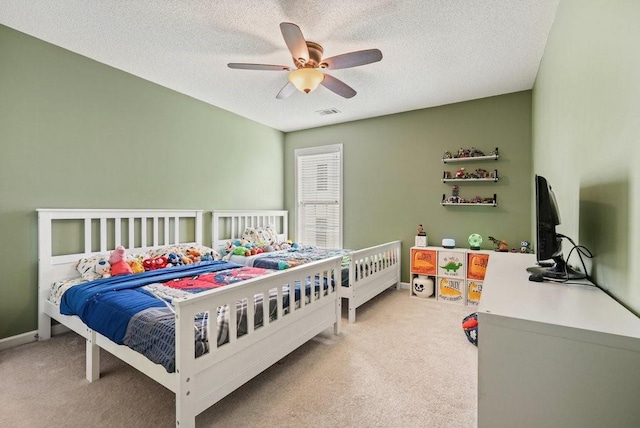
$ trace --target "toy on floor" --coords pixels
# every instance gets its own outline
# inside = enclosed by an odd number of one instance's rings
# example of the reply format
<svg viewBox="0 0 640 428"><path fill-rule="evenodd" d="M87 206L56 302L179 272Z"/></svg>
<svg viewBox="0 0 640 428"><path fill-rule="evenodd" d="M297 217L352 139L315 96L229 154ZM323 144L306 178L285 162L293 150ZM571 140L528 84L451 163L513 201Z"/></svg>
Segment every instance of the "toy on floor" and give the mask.
<svg viewBox="0 0 640 428"><path fill-rule="evenodd" d="M469 315L463 319L462 323L462 327L464 332L468 339L473 345L477 346L478 340L478 329L477 312Z"/></svg>

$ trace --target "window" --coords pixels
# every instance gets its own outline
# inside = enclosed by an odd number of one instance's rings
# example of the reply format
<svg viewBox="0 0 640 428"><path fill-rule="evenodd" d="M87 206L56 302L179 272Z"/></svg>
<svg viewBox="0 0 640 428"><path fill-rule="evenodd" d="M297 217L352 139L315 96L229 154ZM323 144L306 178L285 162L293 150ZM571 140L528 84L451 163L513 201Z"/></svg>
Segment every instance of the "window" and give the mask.
<svg viewBox="0 0 640 428"><path fill-rule="evenodd" d="M303 244L332 248L342 248L342 144L295 150L296 220L296 233L297 241Z"/></svg>

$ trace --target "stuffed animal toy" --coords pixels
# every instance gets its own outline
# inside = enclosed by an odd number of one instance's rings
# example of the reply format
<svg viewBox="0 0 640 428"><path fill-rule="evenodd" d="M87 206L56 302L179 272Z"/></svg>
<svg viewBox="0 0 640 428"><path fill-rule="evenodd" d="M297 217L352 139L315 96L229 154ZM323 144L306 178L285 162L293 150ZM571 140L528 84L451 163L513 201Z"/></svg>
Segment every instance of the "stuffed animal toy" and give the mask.
<svg viewBox="0 0 640 428"><path fill-rule="evenodd" d="M154 266L153 259L149 258L143 260L143 266L145 270L145 271L149 271L154 270Z"/></svg>
<svg viewBox="0 0 640 428"><path fill-rule="evenodd" d="M236 248L236 245L232 242L230 241L225 244L225 248L223 250L223 255L222 260L229 261L231 257L234 253Z"/></svg>
<svg viewBox="0 0 640 428"><path fill-rule="evenodd" d="M167 258L168 263L167 266L171 265L172 266L177 266L182 265L182 256L179 255L175 253L170 253Z"/></svg>
<svg viewBox="0 0 640 428"><path fill-rule="evenodd" d="M168 263L168 258L165 256L160 256L158 257L145 259L142 263L146 271L150 271L167 267Z"/></svg>
<svg viewBox="0 0 640 428"><path fill-rule="evenodd" d="M111 276L115 276L131 274L133 273L131 266L127 263L126 258L126 249L122 246L118 246L111 254L109 258L109 262L111 266Z"/></svg>
<svg viewBox="0 0 640 428"><path fill-rule="evenodd" d="M187 257L191 259L193 263L196 263L201 261L201 257L202 255L200 251L193 247L191 247L186 250L186 253Z"/></svg>
<svg viewBox="0 0 640 428"><path fill-rule="evenodd" d="M142 259L131 259L133 260L128 260L127 262L130 266L134 274L139 273L141 273L145 271L145 269L142 262Z"/></svg>
<svg viewBox="0 0 640 428"><path fill-rule="evenodd" d="M111 277L110 271L111 267L108 261L102 260L101 259L93 268L94 272L99 275L103 278L107 278Z"/></svg>
<svg viewBox="0 0 640 428"><path fill-rule="evenodd" d="M242 246L235 247L233 254L238 255L245 255L245 254L247 250L246 248Z"/></svg>
<svg viewBox="0 0 640 428"><path fill-rule="evenodd" d="M168 263L168 260L166 256L161 256L154 258L153 261L155 268L156 269L161 269L167 267Z"/></svg>

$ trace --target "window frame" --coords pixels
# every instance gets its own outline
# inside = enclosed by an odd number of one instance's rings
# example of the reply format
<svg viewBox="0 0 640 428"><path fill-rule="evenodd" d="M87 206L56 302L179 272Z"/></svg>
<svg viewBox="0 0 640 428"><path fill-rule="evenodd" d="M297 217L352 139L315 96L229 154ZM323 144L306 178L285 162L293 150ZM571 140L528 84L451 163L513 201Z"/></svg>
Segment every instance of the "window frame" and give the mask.
<svg viewBox="0 0 640 428"><path fill-rule="evenodd" d="M303 226L301 223L302 219L300 213L301 206L300 197L300 187L299 166L300 158L306 156L328 154L338 153L339 157L339 165L338 169L339 175L339 183L338 210L339 208L337 234L338 248L343 248L343 208L344 204L343 193L343 188L344 174L343 169L344 165L343 144L333 144L307 148L302 148L294 150L294 182L295 204L295 223L296 239L299 240L302 235Z"/></svg>

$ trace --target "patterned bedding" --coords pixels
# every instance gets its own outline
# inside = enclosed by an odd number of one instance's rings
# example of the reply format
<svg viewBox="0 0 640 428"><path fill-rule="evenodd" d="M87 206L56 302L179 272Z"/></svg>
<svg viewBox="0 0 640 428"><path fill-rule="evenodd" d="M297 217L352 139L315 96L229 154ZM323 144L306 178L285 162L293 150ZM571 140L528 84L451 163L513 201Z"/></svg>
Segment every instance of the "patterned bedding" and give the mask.
<svg viewBox="0 0 640 428"><path fill-rule="evenodd" d="M288 250L269 253L264 253L256 257L253 261L253 266L266 269L281 270L307 263L337 256L341 256L342 274L342 286L348 285L350 256L353 251L346 249L332 249L301 245L296 248L292 248Z"/></svg>

